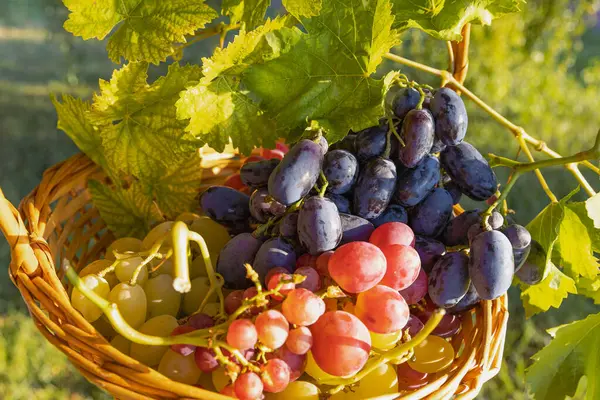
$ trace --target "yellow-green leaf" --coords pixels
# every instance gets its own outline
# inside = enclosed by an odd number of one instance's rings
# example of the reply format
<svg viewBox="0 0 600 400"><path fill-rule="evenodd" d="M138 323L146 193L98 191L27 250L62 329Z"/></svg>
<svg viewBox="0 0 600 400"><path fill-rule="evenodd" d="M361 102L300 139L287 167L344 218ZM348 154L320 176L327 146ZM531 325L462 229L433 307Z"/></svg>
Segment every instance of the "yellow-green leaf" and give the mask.
<svg viewBox="0 0 600 400"><path fill-rule="evenodd" d="M266 11L270 4L270 0L223 0L222 5L222 13L230 17L230 23L234 24L236 23L240 23L244 25L247 30L251 29L263 23Z"/></svg>
<svg viewBox="0 0 600 400"><path fill-rule="evenodd" d="M70 12L69 17L64 26L66 30L87 40L91 38L104 39L118 25L108 42L108 55L114 62L119 63L122 57L131 61L148 61L156 64L164 60L175 51L174 44L186 42L185 35L190 35L217 17L217 13L202 0L123 0L119 1L107 0L62 0Z"/></svg>
<svg viewBox="0 0 600 400"><path fill-rule="evenodd" d="M283 0L283 5L288 12L292 15L299 19L301 17L310 17L318 15L320 13L322 6L322 0Z"/></svg>
<svg viewBox="0 0 600 400"><path fill-rule="evenodd" d="M539 284L528 286L522 284L521 296L527 319L538 313L548 311L550 307L559 308L563 300L567 298L569 293L576 294L577 290L574 280L561 272L555 265L550 262L547 268L547 275Z"/></svg>
<svg viewBox="0 0 600 400"><path fill-rule="evenodd" d="M560 266L564 269L565 273L576 280L581 276L592 279L598 275L598 261L594 256L592 250L592 242L586 226L576 212L568 206L564 208L564 215L560 224L556 251L560 254Z"/></svg>

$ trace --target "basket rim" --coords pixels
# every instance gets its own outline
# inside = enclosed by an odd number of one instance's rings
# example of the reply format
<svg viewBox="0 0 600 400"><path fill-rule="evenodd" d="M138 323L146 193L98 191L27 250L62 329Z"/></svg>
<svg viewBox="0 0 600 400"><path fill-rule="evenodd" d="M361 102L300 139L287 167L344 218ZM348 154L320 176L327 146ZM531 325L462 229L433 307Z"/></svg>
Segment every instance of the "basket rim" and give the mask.
<svg viewBox="0 0 600 400"><path fill-rule="evenodd" d="M75 251L66 245L69 231L76 224L61 226L62 217L70 218L91 200L82 201L83 205L76 204L69 209L69 198L77 198L77 193L85 190L86 184L90 177L103 177L101 169L83 154L79 153L47 169L40 182L20 203L18 210L5 197L0 187L0 227L9 243L11 254L9 273L11 280L19 290L38 329L47 340L65 354L88 381L121 398L194 398L212 400L229 399L227 396L173 381L113 348L107 340L71 306L68 294L55 267L56 252L70 259L76 259ZM508 320L507 294L497 299L481 302L473 313L475 320L471 328L466 321L462 332L473 333L470 338L459 337L465 341L465 351L457 358L451 368L423 387L412 392L398 395L403 399L418 399L426 397L467 399L476 397L484 383L496 375L500 370ZM97 235L105 226L98 215L95 231L82 236L101 240ZM220 174L224 167L214 175L223 178ZM91 224L92 218L80 225ZM58 241L55 236L64 240Z"/></svg>

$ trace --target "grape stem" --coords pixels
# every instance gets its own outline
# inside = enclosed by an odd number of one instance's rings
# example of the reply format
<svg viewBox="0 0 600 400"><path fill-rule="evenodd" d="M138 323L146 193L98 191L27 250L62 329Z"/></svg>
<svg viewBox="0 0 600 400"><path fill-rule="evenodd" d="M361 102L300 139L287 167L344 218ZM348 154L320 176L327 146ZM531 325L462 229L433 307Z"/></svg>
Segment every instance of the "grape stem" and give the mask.
<svg viewBox="0 0 600 400"><path fill-rule="evenodd" d="M330 393L333 394L338 392L348 385L356 383L383 364L401 358L411 351L415 347L425 340L437 326L445 314L445 309L437 309L432 314L422 330L410 340L392 349L381 354L372 360L357 374L349 378L339 378L319 381L319 383L327 385L335 385L335 388L331 389Z"/></svg>
<svg viewBox="0 0 600 400"><path fill-rule="evenodd" d="M383 57L395 62L417 69L442 78L442 80L459 90L487 113L495 120L502 125L509 129L518 141L520 146L526 154L531 154L526 144L533 145L536 150L556 159L563 158L560 154L549 148L546 143L529 135L524 128L516 125L491 107L468 89L453 76L450 72L442 70L390 53L386 53ZM586 160L573 160L569 163L561 163L575 178L591 197L595 194L594 190L578 168L578 162L590 169L600 176L600 169L590 162ZM551 193L545 181L539 181L547 194ZM551 198L555 197L552 193ZM539 179L540 175L536 173Z"/></svg>
<svg viewBox="0 0 600 400"><path fill-rule="evenodd" d="M329 184L329 183L327 179L322 170L320 172L320 179L322 180L323 184L319 191L319 197L324 197L326 191Z"/></svg>
<svg viewBox="0 0 600 400"><path fill-rule="evenodd" d="M213 267L208 248L204 239L201 235L188 229L187 233L187 237L198 244L203 258L210 285L209 291L206 295L200 307L200 311L204 307L208 300L216 290L219 300L219 312L222 317L226 315L224 307L224 296L222 290L224 284L224 280L221 275L217 274Z"/></svg>

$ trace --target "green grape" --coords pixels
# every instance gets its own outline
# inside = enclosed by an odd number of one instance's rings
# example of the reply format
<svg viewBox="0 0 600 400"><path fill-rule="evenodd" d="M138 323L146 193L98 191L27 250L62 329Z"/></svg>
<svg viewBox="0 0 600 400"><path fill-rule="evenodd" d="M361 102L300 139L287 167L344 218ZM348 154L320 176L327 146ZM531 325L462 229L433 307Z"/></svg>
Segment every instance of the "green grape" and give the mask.
<svg viewBox="0 0 600 400"><path fill-rule="evenodd" d="M201 375L201 371L196 364L194 354L191 354L187 356L183 356L178 353L168 349L165 353L160 361L158 368L158 372L175 381L190 385L195 385Z"/></svg>
<svg viewBox="0 0 600 400"><path fill-rule="evenodd" d="M382 364L360 380L358 388L356 388L353 394L357 396L357 399L373 398L384 399L386 395L396 395L398 391L398 378L395 366L388 364ZM391 396L390 399L397 397L395 396Z"/></svg>
<svg viewBox="0 0 600 400"><path fill-rule="evenodd" d="M174 271L172 257L163 261L159 259L154 259L148 264L150 268L154 270L152 274L153 276L164 275L174 276ZM157 266L160 264L160 267Z"/></svg>
<svg viewBox="0 0 600 400"><path fill-rule="evenodd" d="M190 278L193 279L201 276L208 277L204 260L202 256L198 256L191 262L189 270L190 274ZM211 263L213 264L213 268L216 269L216 259L211 253Z"/></svg>
<svg viewBox="0 0 600 400"><path fill-rule="evenodd" d="M164 237L164 241L159 250L161 253L165 254L172 245L172 239L170 233L171 229L174 225L174 221L166 221L154 227L145 237L142 242L142 250L148 250L160 239Z"/></svg>
<svg viewBox="0 0 600 400"><path fill-rule="evenodd" d="M104 270L112 265L112 261L103 259L101 260L96 260L89 264L85 267L77 274L81 277L91 274L97 274ZM104 279L108 282L111 288L120 282L113 271L104 275Z"/></svg>
<svg viewBox="0 0 600 400"><path fill-rule="evenodd" d="M207 303L202 311L203 313L208 315L212 317L216 317L219 314L220 310L220 303L216 302L209 302L211 303Z"/></svg>
<svg viewBox="0 0 600 400"><path fill-rule="evenodd" d="M316 363L313 356L311 350L307 354L307 360L305 368L305 372L310 376L318 381L321 381L331 379L338 379L339 377L331 375L322 370Z"/></svg>
<svg viewBox="0 0 600 400"><path fill-rule="evenodd" d="M212 382L217 392L220 392L223 388L231 383L230 379L226 373L224 367L221 366L212 372Z"/></svg>
<svg viewBox="0 0 600 400"><path fill-rule="evenodd" d="M416 371L423 373L434 373L445 369L451 365L454 359L455 354L454 349L450 343L444 339L438 336L430 335L423 341L414 347L414 354L413 358L407 361L409 366Z"/></svg>
<svg viewBox="0 0 600 400"><path fill-rule="evenodd" d="M373 347L380 350L389 350L395 347L396 343L399 341L402 336L402 329L397 331L386 334L381 334L375 333L370 331L371 341Z"/></svg>
<svg viewBox="0 0 600 400"><path fill-rule="evenodd" d="M200 385L206 390L213 392L217 392L212 380L212 373L202 373L197 383Z"/></svg>
<svg viewBox="0 0 600 400"><path fill-rule="evenodd" d="M122 260L116 265L115 269L115 273L120 282L129 282L132 278L135 271L138 267L144 260L140 257L134 257ZM146 266L141 268L141 269L138 275L136 283L143 286L148 279L148 271Z"/></svg>
<svg viewBox="0 0 600 400"><path fill-rule="evenodd" d="M111 290L108 298L111 302L116 304L122 316L128 324L137 329L143 324L146 319L147 303L145 292L140 285L131 286L126 283L120 283Z"/></svg>
<svg viewBox="0 0 600 400"><path fill-rule="evenodd" d="M115 260L116 258L114 254L115 251L122 254L128 252L137 253L141 251L142 245L142 241L136 238L129 237L125 237L116 240L107 248L105 258L108 260Z"/></svg>
<svg viewBox="0 0 600 400"><path fill-rule="evenodd" d="M192 224L197 220L201 218L201 216L197 214L190 212L182 212L176 219L176 221L181 221L185 222L188 226Z"/></svg>
<svg viewBox="0 0 600 400"><path fill-rule="evenodd" d="M80 312L87 321L93 322L100 318L103 313L101 309L88 299L76 288L74 288L71 294L71 302L74 308ZM107 281L95 274L90 274L81 278L82 283L89 289L105 299L109 295L110 287Z"/></svg>
<svg viewBox="0 0 600 400"><path fill-rule="evenodd" d="M161 361L162 357L169 348L169 346L158 346L144 345L132 342L130 352L131 357L144 364L151 367L158 365ZM138 330L143 333L154 336L169 336L171 333L178 325L177 319L170 315L161 315L148 319Z"/></svg>
<svg viewBox="0 0 600 400"><path fill-rule="evenodd" d="M174 289L172 284L173 278L168 275L159 275L148 280L144 286L144 290L147 298L147 306L148 318L151 318L162 315L168 315L176 317L180 308L182 295Z"/></svg>
<svg viewBox="0 0 600 400"><path fill-rule="evenodd" d="M214 255L218 255L223 247L228 243L231 238L226 228L222 225L214 221L210 218L206 216L203 216L194 221L190 227L191 230L201 235L204 239L212 259ZM193 243L193 248L199 251L197 244Z"/></svg>
<svg viewBox="0 0 600 400"><path fill-rule="evenodd" d="M115 348L125 355L129 355L132 343L127 339L120 335L116 335L111 341L110 344Z"/></svg>
<svg viewBox="0 0 600 400"><path fill-rule="evenodd" d="M264 398L267 400L286 400L290 399L299 400L319 400L319 391L317 387L313 384L309 382L303 381L293 381L295 382L290 382L286 389L281 392L277 393L265 393L266 397Z"/></svg>
<svg viewBox="0 0 600 400"><path fill-rule="evenodd" d="M101 317L92 323L92 326L105 338L109 340L117 335L117 334L110 322L106 316L102 315Z"/></svg>
<svg viewBox="0 0 600 400"><path fill-rule="evenodd" d="M204 299L210 288L210 283L208 277L199 277L191 280L191 288L190 292L184 294L183 299L183 310L186 315L192 314L196 312ZM213 293L208 301L212 301L216 300L218 294Z"/></svg>

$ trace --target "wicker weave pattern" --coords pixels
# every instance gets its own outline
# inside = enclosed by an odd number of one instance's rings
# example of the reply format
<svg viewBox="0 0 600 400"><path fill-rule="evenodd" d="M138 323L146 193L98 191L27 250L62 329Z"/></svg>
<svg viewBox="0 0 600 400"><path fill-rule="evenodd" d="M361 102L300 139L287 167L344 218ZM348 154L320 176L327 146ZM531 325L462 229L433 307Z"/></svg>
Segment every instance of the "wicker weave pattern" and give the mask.
<svg viewBox="0 0 600 400"><path fill-rule="evenodd" d="M86 184L90 178L103 179L101 171L85 155L77 155L45 171L40 185L21 202L18 210L6 199L0 189L0 226L11 248L10 278L20 291L39 330L52 344L62 351L87 379L120 399L163 399L178 398L215 400L229 397L173 381L113 348L102 335L71 306L61 272L55 268L59 260L68 258L76 270L99 258L114 238L100 218L98 212L91 204ZM463 318L463 330L452 340L456 350L463 349L451 367L442 374L431 374L429 383L416 391L397 395L402 399L473 399L483 384L497 374L501 364L508 317L506 295L493 301L484 301ZM204 187L220 182L239 167L239 161L231 155L203 154Z"/></svg>

